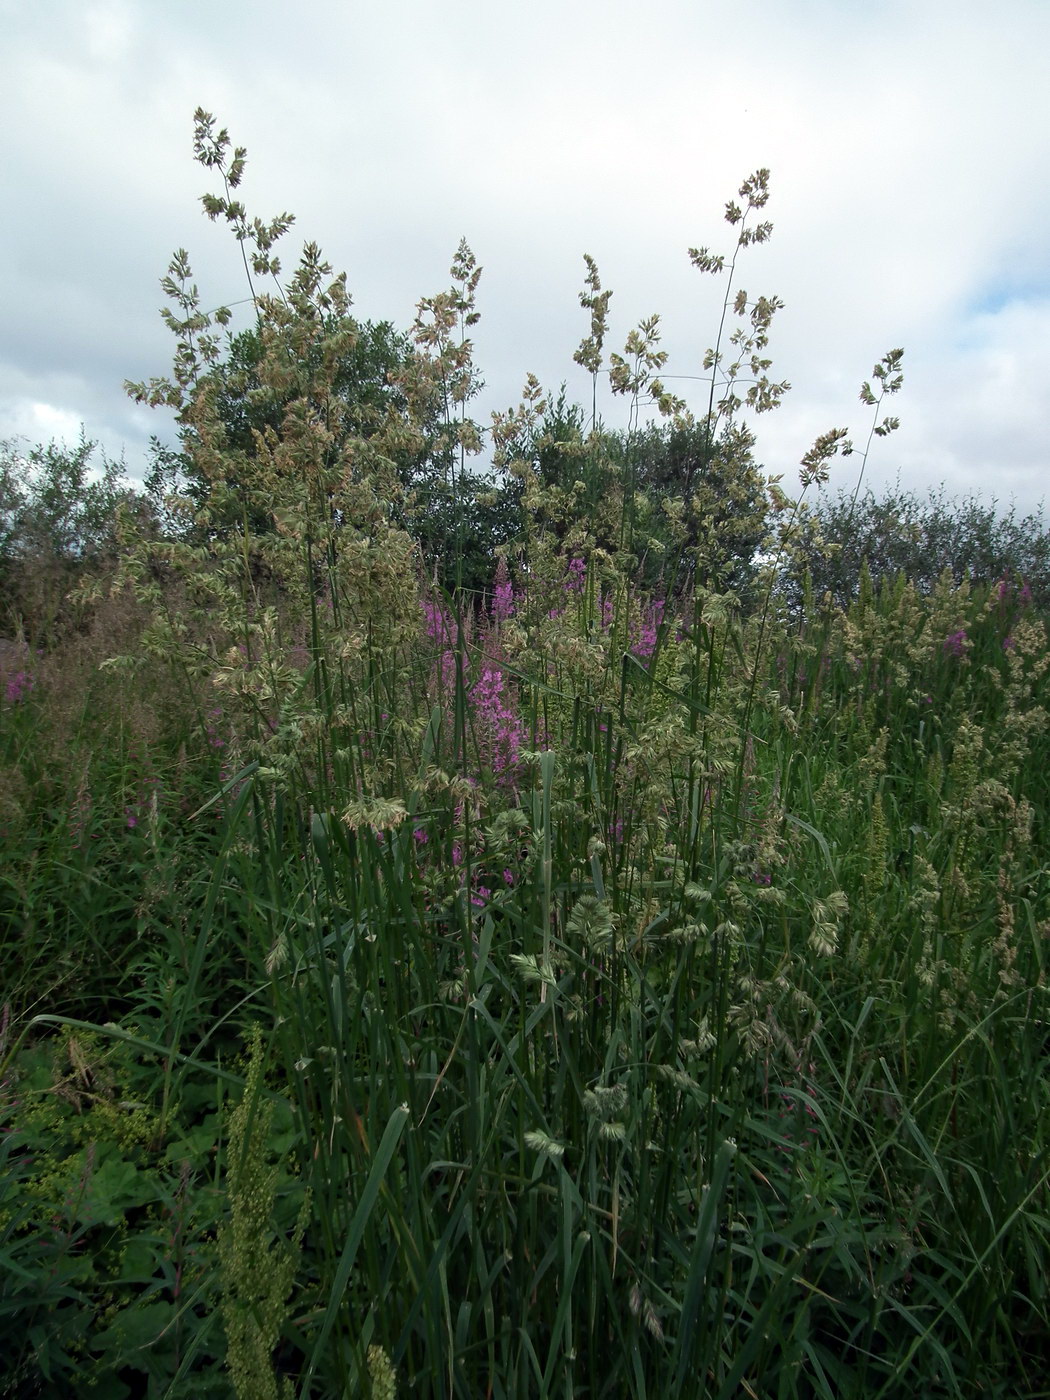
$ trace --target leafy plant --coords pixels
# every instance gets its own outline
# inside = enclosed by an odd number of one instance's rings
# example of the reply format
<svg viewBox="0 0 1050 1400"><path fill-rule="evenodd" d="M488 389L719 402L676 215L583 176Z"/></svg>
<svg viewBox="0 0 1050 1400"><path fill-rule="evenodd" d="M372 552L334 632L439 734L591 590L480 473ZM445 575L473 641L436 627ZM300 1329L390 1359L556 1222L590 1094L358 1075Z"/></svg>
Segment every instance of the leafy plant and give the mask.
<svg viewBox="0 0 1050 1400"><path fill-rule="evenodd" d="M842 606L856 597L863 566L876 585L902 575L928 593L947 572L955 582L1001 579L1046 606L1050 544L1045 523L1037 512L1019 518L1014 508L1001 513L993 502L948 496L943 488L926 496L903 490L899 484L878 495L870 491L855 501L844 493L823 498L812 506L812 522L820 547L804 547L798 554L795 570L796 588L804 570L808 570L815 596L829 595Z"/></svg>
<svg viewBox="0 0 1050 1400"><path fill-rule="evenodd" d="M817 517L805 498L848 442L845 428L825 432L802 457L799 503L760 478L747 413L776 405L766 343L777 301L739 292L736 255L767 238L768 174L756 171L725 210L737 241L729 258L696 249L697 266L728 278L698 419L673 395L654 317L605 360L609 296L588 259L590 415L527 378L520 405L492 419L495 505L481 503L469 463L485 442L469 415L478 381L471 340L481 271L463 243L448 290L425 300L379 422L365 423L339 374L362 341L345 286L311 244L286 280L274 252L291 219L254 220L238 199L247 157L199 111L195 154L222 186L203 206L229 224L243 255L255 318L244 341L224 309L208 314L180 252L167 281L176 346L172 377L132 388L141 399L174 408L194 494L157 525L120 517L120 568L96 587L91 621L115 642L104 670L63 642L0 707L0 750L14 798L6 803L5 959L19 971L5 1052L0 1222L12 1367L22 1394L64 1388L316 1395L798 1397L1042 1395L1050 1316L1045 1274L1050 1147L1045 1052L1050 650L1040 605L1009 577L911 582L861 569L847 605L817 600L803 573ZM597 422L598 380L630 400L629 429L611 435ZM222 395L240 355L248 436ZM430 500L404 492L403 463L428 461ZM59 705L58 667L78 655L76 707ZM491 506L491 567L465 537ZM873 434L884 425L880 390L865 386ZM887 394L900 374L896 351L880 362Z"/></svg>
<svg viewBox="0 0 1050 1400"><path fill-rule="evenodd" d="M124 465L106 461L97 470L90 462L97 445L84 437L74 449L55 443L34 447L23 453L14 442L0 443L0 583L5 599L4 625L8 636L23 634L33 645L49 644L66 611L66 597L79 579L113 555L116 547L116 516L119 507L137 509L138 497L124 478Z"/></svg>

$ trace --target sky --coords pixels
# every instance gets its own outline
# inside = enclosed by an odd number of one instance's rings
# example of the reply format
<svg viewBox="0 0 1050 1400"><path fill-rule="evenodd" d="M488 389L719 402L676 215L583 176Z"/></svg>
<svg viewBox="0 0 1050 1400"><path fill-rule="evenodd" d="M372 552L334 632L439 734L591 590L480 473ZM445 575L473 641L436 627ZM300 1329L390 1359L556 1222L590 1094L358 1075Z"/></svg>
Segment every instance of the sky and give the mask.
<svg viewBox="0 0 1050 1400"><path fill-rule="evenodd" d="M357 316L410 327L418 299L448 288L450 259L464 236L482 267L474 347L486 386L474 416L517 404L527 371L552 392L589 403L590 380L571 358L590 323L579 303L589 253L612 295L608 349L618 349L640 319L660 314L668 387L704 411L703 352L714 343L724 285L690 266L690 246L730 253L734 236L722 213L747 174L769 168L771 240L742 254L738 286L785 302L771 328L772 377L793 384L781 408L754 421L757 461L792 484L802 455L821 431L846 426L861 447L872 423L857 391L886 351L903 346L905 384L890 406L901 430L874 442L864 481L994 499L1028 513L1050 498L1050 91L1050 0L883 0L878 6L849 0L635 0L225 0L0 0L0 439L76 441L82 429L136 478L146 470L149 436L174 441L171 413L134 406L122 384L169 372L174 339L160 321L160 281L175 248L187 249L205 307L244 300L248 292L235 241L199 207L215 179L192 160L193 111L203 106L249 154L241 194L251 215L296 214L281 247L286 269L309 239L347 276ZM855 488L858 456L834 466L833 487ZM618 424L624 410L603 388L598 412Z"/></svg>

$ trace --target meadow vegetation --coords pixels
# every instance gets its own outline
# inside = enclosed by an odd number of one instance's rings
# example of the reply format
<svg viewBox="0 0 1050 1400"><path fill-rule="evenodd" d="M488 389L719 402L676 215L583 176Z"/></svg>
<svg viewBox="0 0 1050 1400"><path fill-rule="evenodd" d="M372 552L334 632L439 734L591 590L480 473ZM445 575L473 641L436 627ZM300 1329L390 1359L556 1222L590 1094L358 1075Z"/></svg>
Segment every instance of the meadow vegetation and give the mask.
<svg viewBox="0 0 1050 1400"><path fill-rule="evenodd" d="M0 650L0 1394L204 1397L763 1397L1048 1397L1050 760L1046 527L937 498L817 495L848 435L834 428L803 454L796 499L761 469L752 422L784 396L766 351L779 300L742 291L738 263L769 238L767 171L754 173L726 207L729 250L689 255L720 290L702 403L689 406L671 391L655 317L607 351L610 295L587 257L579 363L593 376L592 402L576 406L527 379L521 402L482 430L469 416L481 382L471 354L481 269L462 243L447 290L421 301L409 335L355 320L346 285L310 243L288 276L275 251L292 220L250 218L239 197L246 155L198 111L195 154L214 179L204 211L231 226L251 289L252 325L206 307L182 251L164 279L176 349L171 377L128 386L137 399L175 411L179 449L155 448L149 492L135 493L112 466L90 472L91 447L2 454L0 559L5 602ZM854 482L902 384L902 354L891 350L861 390L866 445L845 462ZM629 426L614 433L600 419L605 393L624 395Z"/></svg>

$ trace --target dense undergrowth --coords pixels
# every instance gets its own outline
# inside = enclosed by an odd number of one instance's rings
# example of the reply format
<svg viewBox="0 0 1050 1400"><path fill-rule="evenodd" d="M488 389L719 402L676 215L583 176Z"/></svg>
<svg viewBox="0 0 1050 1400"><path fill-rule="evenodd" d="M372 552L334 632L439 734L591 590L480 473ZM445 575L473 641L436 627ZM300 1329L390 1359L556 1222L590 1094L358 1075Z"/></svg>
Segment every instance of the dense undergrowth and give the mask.
<svg viewBox="0 0 1050 1400"><path fill-rule="evenodd" d="M774 484L759 562L749 533L757 473L739 412L776 406L763 349L776 299L724 299L741 328L710 351L711 397L699 422L653 378L663 367L650 322L609 362L613 388L668 415L679 443L700 444L687 489L641 477L638 438L606 439L529 386L520 409L496 419L491 441L523 508L483 590L460 587L421 548L405 462L436 461L453 507L479 434L468 418L476 266L461 247L452 291L426 301L391 397L352 411L338 370L355 335L344 288L309 246L294 277L264 295L280 225L251 224L234 198L244 161L199 113L196 153L225 183L205 204L249 249L259 337L242 390L252 430L230 435L230 369L180 254L169 282L178 347L174 377L136 390L177 410L187 490L160 517L122 506L112 551L79 570L75 598L36 641L28 618L0 653L3 1023L0 1051L0 1393L11 1395L803 1397L1047 1395L1049 819L1048 642L1043 612L1021 576L911 582L861 569L851 602L816 595L795 563L814 532ZM738 252L768 236L762 171L727 209ZM578 358L598 379L608 303L589 261L591 333ZM876 431L901 363L892 351L865 390ZM831 432L804 457L803 490L820 480L845 434ZM730 273L736 262L693 250L700 270Z"/></svg>

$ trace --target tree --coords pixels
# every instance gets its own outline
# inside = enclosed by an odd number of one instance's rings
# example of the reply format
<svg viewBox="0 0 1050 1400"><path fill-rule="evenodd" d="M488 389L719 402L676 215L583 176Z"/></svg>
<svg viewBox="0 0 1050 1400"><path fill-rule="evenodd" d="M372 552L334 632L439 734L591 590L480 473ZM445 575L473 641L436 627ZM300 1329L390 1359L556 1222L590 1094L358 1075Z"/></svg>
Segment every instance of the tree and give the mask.
<svg viewBox="0 0 1050 1400"><path fill-rule="evenodd" d="M724 423L716 441L708 441L709 426L680 418L638 429L615 431L599 427L585 434L585 410L566 403L564 394L548 408L531 439L526 456L539 484L543 522L560 539L583 527L593 547L635 556L641 582L654 587L658 579L680 591L694 582L716 589L743 589L755 573L755 560L768 532L766 483L753 455L754 437L742 427Z"/></svg>
<svg viewBox="0 0 1050 1400"><path fill-rule="evenodd" d="M78 579L114 554L117 511L120 506L142 502L124 477L123 465L105 459L99 468L91 464L97 444L82 436L75 448L54 442L22 452L14 442L0 443L0 590L5 600L6 625L24 630L34 642L47 642L60 617L65 598Z"/></svg>
<svg viewBox="0 0 1050 1400"><path fill-rule="evenodd" d="M413 353L409 337L395 329L391 322L360 322L346 317L348 324L340 326L329 316L320 336L307 352L315 358L322 354L323 334L342 333L344 348L330 371L330 400L316 409L332 432L329 451L334 457L348 449L354 441L367 442L387 428L390 419L407 415L406 397L398 381ZM301 375L276 383L273 374L261 374L266 349L259 324L230 338L226 357L212 366L202 378L201 392L212 394L212 410L224 434L224 448L233 463L255 458L267 434L280 435L288 411L300 394ZM152 440L153 465L145 484L157 506L168 492L179 491L198 508L213 494L210 479L189 451L172 449ZM412 440L394 464L400 484L409 490L425 477L429 446L425 437L421 445ZM249 523L254 533L266 533L275 527L267 512L257 509ZM231 474L228 529L240 523L236 482ZM208 529L213 534L224 527L212 508ZM319 364L302 366L307 375L318 372ZM338 404L338 425L332 406Z"/></svg>
<svg viewBox="0 0 1050 1400"><path fill-rule="evenodd" d="M707 424L675 420L639 431L609 435L609 454L621 464L634 489L648 494L659 508L653 517L655 530L663 536L668 556L680 555L679 585L692 580L708 588L742 590L756 573L755 559L768 533L766 482L753 454L756 439L746 428L727 422L713 441Z"/></svg>
<svg viewBox="0 0 1050 1400"><path fill-rule="evenodd" d="M241 486L267 440L279 440L290 412L301 401L303 384L324 382L325 392L307 411L329 436L327 455L332 461L359 456L366 445L377 443L397 484L388 503L393 519L406 529L421 550L425 568L445 588L458 584L474 592L488 585L494 549L516 533L517 515L505 488L492 478L455 468L443 383L434 370L445 347L438 345L436 356L420 352L409 334L397 330L391 322L359 322L344 312L324 317L317 336L298 345L295 373L274 374L272 326L260 323L229 338L225 354L203 373L195 390L198 399L209 397L213 428L219 426L222 453L229 465L225 503L219 508L213 481L185 441L181 450L152 441L153 464L146 483L157 513L163 515L163 497L175 493L190 500L198 521L181 526L186 539L219 538L243 527L246 508L250 532L257 537L272 533L276 525L266 500L256 496L250 506ZM321 363L334 343L342 347L328 366ZM198 523L207 504L207 525Z"/></svg>
<svg viewBox="0 0 1050 1400"><path fill-rule="evenodd" d="M1000 513L995 501L985 502L976 497L950 498L942 487L926 496L904 491L898 484L877 497L870 489L858 499L845 492L819 499L810 510L809 543L795 552L787 591L799 597L807 569L816 598L829 594L836 603L846 605L856 596L864 562L875 585L902 574L926 593L947 570L957 582L965 578L988 583L1003 577L1024 579L1037 602L1050 601L1050 527L1038 511L1019 519L1015 509Z"/></svg>

